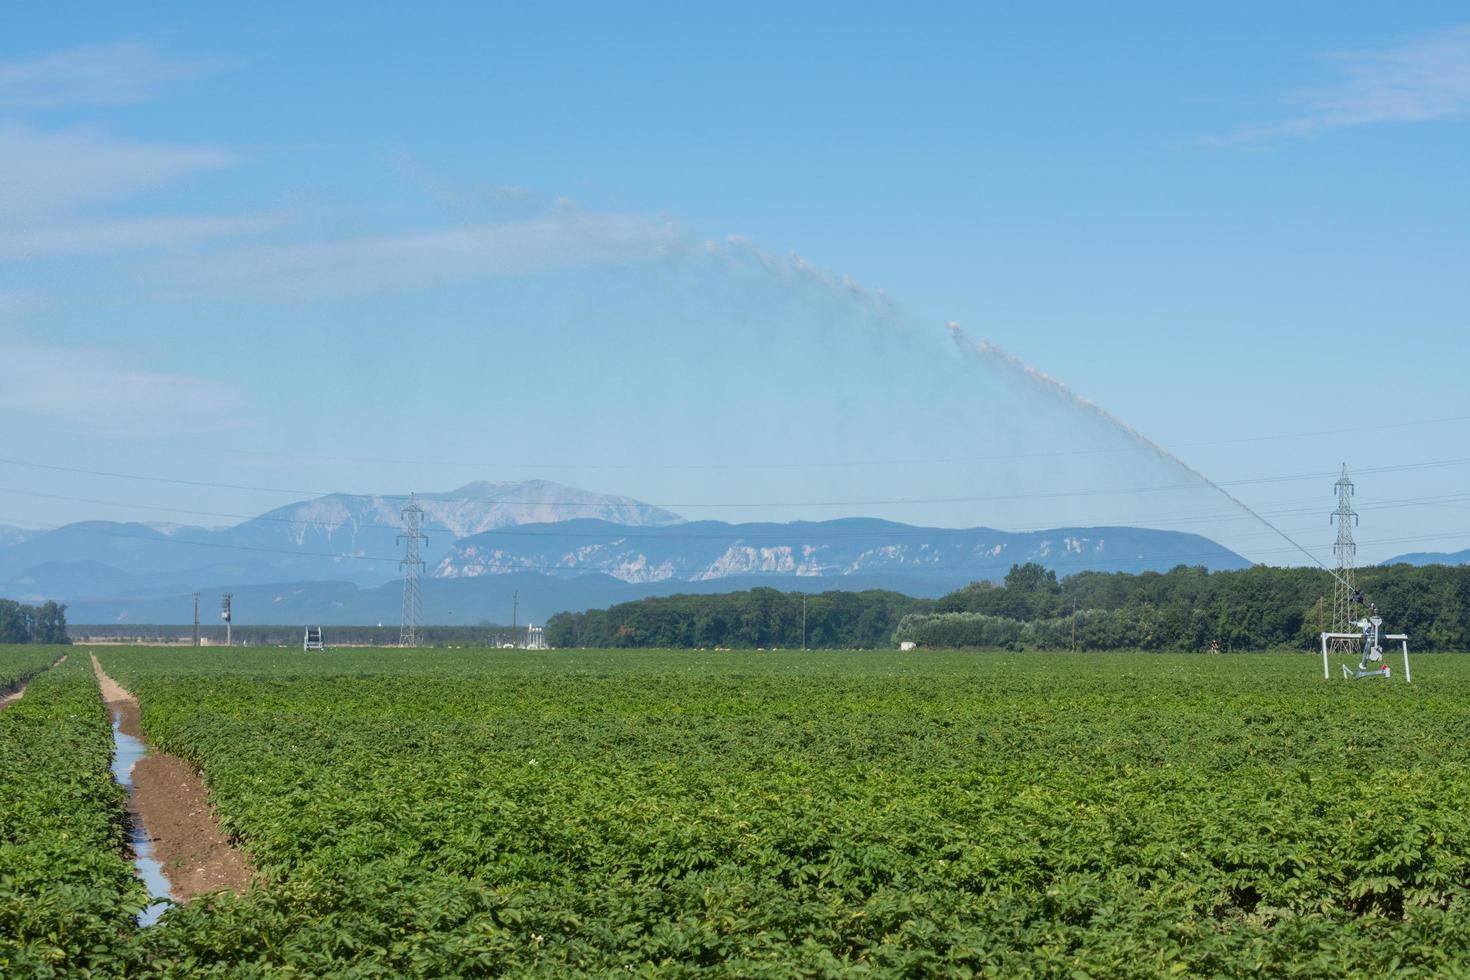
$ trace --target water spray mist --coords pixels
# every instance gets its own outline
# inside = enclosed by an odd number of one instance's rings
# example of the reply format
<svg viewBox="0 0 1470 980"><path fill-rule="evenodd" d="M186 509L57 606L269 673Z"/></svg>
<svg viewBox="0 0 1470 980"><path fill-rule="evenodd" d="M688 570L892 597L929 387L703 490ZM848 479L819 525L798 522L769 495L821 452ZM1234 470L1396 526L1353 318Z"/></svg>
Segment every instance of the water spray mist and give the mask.
<svg viewBox="0 0 1470 980"><path fill-rule="evenodd" d="M1336 579L1338 575L1303 546L1242 501L1191 466L1094 402L1078 394L1062 382L1034 368L987 340L976 341L967 336L958 323L951 321L946 326L957 347L966 355L975 359L995 364L1049 395L1098 418L1155 456L1197 481L1221 494L1234 505L1272 531Z"/></svg>

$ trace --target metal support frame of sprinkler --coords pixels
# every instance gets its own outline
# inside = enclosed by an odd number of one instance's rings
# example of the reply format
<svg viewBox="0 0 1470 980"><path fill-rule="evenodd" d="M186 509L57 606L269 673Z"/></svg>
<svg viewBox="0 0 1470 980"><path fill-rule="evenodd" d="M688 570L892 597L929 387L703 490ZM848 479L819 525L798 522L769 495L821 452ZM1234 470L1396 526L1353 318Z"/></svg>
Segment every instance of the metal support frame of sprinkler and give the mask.
<svg viewBox="0 0 1470 980"><path fill-rule="evenodd" d="M1369 615L1354 621L1360 632L1354 633L1325 631L1320 634L1324 679L1330 679L1329 646L1335 641L1353 640L1361 643L1361 657L1356 669L1349 668L1346 664L1342 665L1342 676L1347 679L1388 679L1391 675L1390 667L1383 661L1382 641L1398 641L1402 646L1404 681L1412 684L1407 634L1384 634L1380 632L1383 620L1378 614L1376 605L1370 604ZM1352 599L1356 602L1362 602L1362 592L1355 592Z"/></svg>

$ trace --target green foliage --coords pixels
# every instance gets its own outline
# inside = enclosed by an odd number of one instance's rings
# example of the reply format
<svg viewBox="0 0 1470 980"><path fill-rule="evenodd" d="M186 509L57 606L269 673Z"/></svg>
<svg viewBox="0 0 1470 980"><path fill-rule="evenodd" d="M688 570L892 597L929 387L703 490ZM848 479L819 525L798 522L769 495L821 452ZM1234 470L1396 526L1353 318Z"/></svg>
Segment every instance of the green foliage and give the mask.
<svg viewBox="0 0 1470 980"><path fill-rule="evenodd" d="M249 895L179 908L134 939L139 964L171 974L414 976L529 974L929 975L1156 976L1165 974L1446 975L1470 970L1470 830L1461 805L1470 793L1470 658L1421 656L1415 683L1324 684L1310 657L1277 656L673 653L338 652L327 657L243 650L224 660L207 652L112 650L101 654L108 671L140 695L149 738L201 765L226 824L268 879Z"/></svg>
<svg viewBox="0 0 1470 980"><path fill-rule="evenodd" d="M0 644L12 644L33 643L53 645L63 645L69 643L66 630L65 606L50 600L38 606L26 605L12 600L0 599Z"/></svg>
<svg viewBox="0 0 1470 980"><path fill-rule="evenodd" d="M124 795L111 779L111 729L86 659L73 656L66 663L35 675L22 698L0 714L0 975L16 977L71 975L93 970L104 976L125 973L132 956L131 923L146 898L123 855L126 839ZM24 674L58 658L61 649L0 650L0 669L13 671L17 656L29 657Z"/></svg>
<svg viewBox="0 0 1470 980"><path fill-rule="evenodd" d="M18 688L29 679L51 665L59 656L55 651L35 646L0 646L0 695L6 694Z"/></svg>
<svg viewBox="0 0 1470 980"><path fill-rule="evenodd" d="M646 599L579 614L562 613L550 618L545 629L546 641L554 647L663 647L801 648L803 644L803 595L759 587L750 591L710 595L679 595ZM887 645L900 619L908 612L928 608L930 603L891 592L871 591L863 592L828 592L806 597L806 645L816 648L870 648Z"/></svg>
<svg viewBox="0 0 1470 980"><path fill-rule="evenodd" d="M1329 622L1332 577L1317 569L1257 567L1241 571L1209 573L1204 568L1180 566L1167 573L1082 573L1058 582L1055 573L1036 564L1013 566L1002 585L977 582L937 600L912 599L893 592L828 593L808 599L809 645L818 648L873 648L908 639L929 647L1059 650L1072 649L1075 609L1076 647L1083 650L1205 650L1216 640L1223 650L1312 649ZM800 647L800 595L767 589L717 595L685 595L626 603L604 610L554 616L547 625L547 639L554 647ZM1407 632L1418 649L1470 651L1470 566L1399 566L1359 570L1359 582L1395 632Z"/></svg>
<svg viewBox="0 0 1470 980"><path fill-rule="evenodd" d="M1013 569L1004 588L978 583L936 601L933 612L906 616L894 638L932 647L1000 647L1051 650L1079 650L1206 650L1214 640L1222 649L1244 651L1277 648L1315 649L1320 631L1327 629L1332 580L1326 573L1315 569L1258 567L1236 572L1207 573L1204 569L1180 566L1165 574L1081 573L1054 586L1038 576L1039 567ZM1394 631L1407 632L1418 649L1470 650L1470 567L1398 566L1360 570L1358 580ZM1018 621L1011 627L992 623L996 617Z"/></svg>

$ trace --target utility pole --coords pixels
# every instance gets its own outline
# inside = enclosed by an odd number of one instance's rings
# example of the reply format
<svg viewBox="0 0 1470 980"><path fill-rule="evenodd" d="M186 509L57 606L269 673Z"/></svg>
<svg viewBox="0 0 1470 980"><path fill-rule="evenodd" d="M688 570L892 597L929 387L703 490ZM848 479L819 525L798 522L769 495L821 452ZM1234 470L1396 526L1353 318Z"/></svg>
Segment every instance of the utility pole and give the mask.
<svg viewBox="0 0 1470 980"><path fill-rule="evenodd" d="M518 633L518 589L513 592L512 636L512 641L513 647L518 649L521 646Z"/></svg>
<svg viewBox="0 0 1470 980"><path fill-rule="evenodd" d="M405 530L396 540L405 543L405 555L400 564L404 574L403 606L400 636L400 647L415 648L418 643L418 630L421 614L420 574L425 564L419 557L419 543L429 540L420 532L420 522L425 512L416 503L415 495L411 492L409 503L401 512Z"/></svg>
<svg viewBox="0 0 1470 980"><path fill-rule="evenodd" d="M1072 603L1071 630L1072 634L1071 641L1071 651L1075 654L1077 645L1076 634L1076 598L1074 597Z"/></svg>
<svg viewBox="0 0 1470 980"><path fill-rule="evenodd" d="M193 629L192 644L195 648L200 646L199 596L199 592L193 592Z"/></svg>
<svg viewBox="0 0 1470 980"><path fill-rule="evenodd" d="M221 616L226 626L226 647L232 646L232 594L226 592L222 598L222 609Z"/></svg>
<svg viewBox="0 0 1470 980"><path fill-rule="evenodd" d="M807 639L808 635L807 626L807 596L803 593L802 600L802 649L805 653L807 649Z"/></svg>

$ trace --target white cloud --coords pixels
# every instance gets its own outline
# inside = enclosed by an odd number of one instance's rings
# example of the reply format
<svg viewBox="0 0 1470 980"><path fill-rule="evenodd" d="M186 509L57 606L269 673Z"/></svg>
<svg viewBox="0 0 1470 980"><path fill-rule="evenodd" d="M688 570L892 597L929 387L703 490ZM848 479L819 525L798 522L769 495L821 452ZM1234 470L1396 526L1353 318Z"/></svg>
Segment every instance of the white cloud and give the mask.
<svg viewBox="0 0 1470 980"><path fill-rule="evenodd" d="M244 402L238 390L233 386L200 377L129 368L124 354L96 348L69 348L0 344L0 413L14 413L58 421L104 435L130 437L218 431L235 427L234 416Z"/></svg>
<svg viewBox="0 0 1470 980"><path fill-rule="evenodd" d="M1331 129L1379 123L1413 122L1470 117L1470 25L1462 25L1392 46L1337 54L1329 59L1340 68L1341 80L1335 85L1303 93L1298 99L1307 111L1281 122L1244 126L1228 138L1213 143L1243 143L1278 137L1302 136Z"/></svg>
<svg viewBox="0 0 1470 980"><path fill-rule="evenodd" d="M209 217L180 216L130 219L110 219L44 222L26 226L0 226L0 260L20 260L65 255L175 249L214 239L264 233L282 227L285 219L274 216L248 217Z"/></svg>
<svg viewBox="0 0 1470 980"><path fill-rule="evenodd" d="M0 183L0 220L31 219L81 207L117 201L171 183L189 175L226 166L232 161L230 155L216 148L128 142L83 128L44 132L16 125L0 126L0 160L4 161L3 179Z"/></svg>
<svg viewBox="0 0 1470 980"><path fill-rule="evenodd" d="M441 286L470 280L527 275L566 269L653 261L683 239L671 223L638 215L590 213L564 209L539 218L403 234L239 248L171 261L162 270L169 282L181 282L212 295L278 300L320 300Z"/></svg>
<svg viewBox="0 0 1470 980"><path fill-rule="evenodd" d="M78 47L51 53L34 59L0 62L0 109L26 110L125 105L149 100L166 83L197 77L212 67L203 62L183 62L164 58L149 45L128 41Z"/></svg>
<svg viewBox="0 0 1470 980"><path fill-rule="evenodd" d="M58 255L111 253L173 248L217 238L256 234L282 226L280 216L155 216L133 217L93 216L96 209L124 203L146 192L232 163L231 155L214 147L130 142L88 129L68 129L48 132L17 125L0 125L0 159L5 167L0 182L0 260L20 260Z"/></svg>
<svg viewBox="0 0 1470 980"><path fill-rule="evenodd" d="M256 233L280 226L279 218L226 216L109 216L87 213L234 163L231 154L217 147L129 141L91 128L41 129L18 123L0 123L0 260L171 248L215 238ZM206 65L165 60L149 46L129 41L71 49L27 61L0 62L0 109L120 104L148 98L163 83L200 74Z"/></svg>

